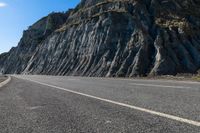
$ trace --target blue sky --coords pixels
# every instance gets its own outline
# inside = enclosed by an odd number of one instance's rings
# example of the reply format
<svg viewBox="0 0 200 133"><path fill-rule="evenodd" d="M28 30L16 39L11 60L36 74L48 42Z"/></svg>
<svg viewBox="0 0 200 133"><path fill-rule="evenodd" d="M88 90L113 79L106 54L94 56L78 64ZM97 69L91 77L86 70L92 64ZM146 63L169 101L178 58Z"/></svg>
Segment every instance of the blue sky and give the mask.
<svg viewBox="0 0 200 133"><path fill-rule="evenodd" d="M70 8L72 8L76 6L80 1L81 0L0 0L0 53L9 51L10 47L16 46L22 36L23 30L25 30L31 25L38 20L43 17L54 11L57 12L67 11Z"/></svg>

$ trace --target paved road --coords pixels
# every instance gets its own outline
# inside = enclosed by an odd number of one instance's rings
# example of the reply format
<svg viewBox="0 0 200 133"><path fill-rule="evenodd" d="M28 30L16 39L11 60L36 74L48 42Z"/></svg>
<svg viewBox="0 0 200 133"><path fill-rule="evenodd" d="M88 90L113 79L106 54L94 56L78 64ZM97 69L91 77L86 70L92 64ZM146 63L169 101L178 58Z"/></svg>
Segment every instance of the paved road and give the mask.
<svg viewBox="0 0 200 133"><path fill-rule="evenodd" d="M12 81L7 85L0 89L0 133L200 133L200 83L167 81L143 80L132 80L97 78L46 76L18 76L12 77Z"/></svg>

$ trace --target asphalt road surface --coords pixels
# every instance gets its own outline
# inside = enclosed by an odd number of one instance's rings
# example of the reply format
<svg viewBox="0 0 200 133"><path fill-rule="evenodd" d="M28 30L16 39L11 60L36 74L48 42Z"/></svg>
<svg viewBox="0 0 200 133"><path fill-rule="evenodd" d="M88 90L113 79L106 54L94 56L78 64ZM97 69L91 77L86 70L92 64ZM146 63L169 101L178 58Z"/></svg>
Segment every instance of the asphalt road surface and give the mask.
<svg viewBox="0 0 200 133"><path fill-rule="evenodd" d="M99 78L72 77L50 76L24 76L16 75L12 77L11 82L2 88L0 88L0 133L200 133L200 83L190 82L167 81L161 80L139 80Z"/></svg>

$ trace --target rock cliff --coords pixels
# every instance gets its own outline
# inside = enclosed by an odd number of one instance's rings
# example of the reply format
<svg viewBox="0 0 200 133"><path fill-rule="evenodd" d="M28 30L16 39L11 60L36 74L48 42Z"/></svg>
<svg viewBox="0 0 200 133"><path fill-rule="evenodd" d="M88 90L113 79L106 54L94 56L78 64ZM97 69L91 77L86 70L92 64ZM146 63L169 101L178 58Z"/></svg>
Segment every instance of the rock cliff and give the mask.
<svg viewBox="0 0 200 133"><path fill-rule="evenodd" d="M0 71L4 73L44 74L57 75L101 76L124 76L129 77L136 76L159 75L174 75L178 73L196 73L200 67L200 2L197 0L82 0L76 8L70 10L65 13L53 13L42 19L37 22L26 31L23 36L17 47L12 49L7 53L0 55Z"/></svg>

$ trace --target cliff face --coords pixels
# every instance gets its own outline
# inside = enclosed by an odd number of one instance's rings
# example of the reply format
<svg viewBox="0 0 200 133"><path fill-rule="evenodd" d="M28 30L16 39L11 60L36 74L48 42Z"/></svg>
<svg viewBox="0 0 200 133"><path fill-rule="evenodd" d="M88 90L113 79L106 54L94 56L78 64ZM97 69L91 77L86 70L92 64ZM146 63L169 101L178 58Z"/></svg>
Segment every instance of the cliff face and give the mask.
<svg viewBox="0 0 200 133"><path fill-rule="evenodd" d="M6 73L48 74L55 75L106 76L141 76L186 73L196 73L200 67L200 3L196 0L82 0L80 4L74 9L62 14L52 14L42 19L25 31L23 36L18 46L10 50L10 52L0 55L0 70Z"/></svg>

